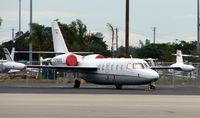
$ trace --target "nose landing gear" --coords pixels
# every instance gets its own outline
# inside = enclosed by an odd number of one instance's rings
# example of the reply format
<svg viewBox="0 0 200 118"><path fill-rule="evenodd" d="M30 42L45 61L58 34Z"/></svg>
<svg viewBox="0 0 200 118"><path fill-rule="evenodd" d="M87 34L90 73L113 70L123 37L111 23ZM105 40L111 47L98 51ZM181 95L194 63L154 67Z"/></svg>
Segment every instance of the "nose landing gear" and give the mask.
<svg viewBox="0 0 200 118"><path fill-rule="evenodd" d="M150 91L154 91L156 88L155 83L153 81L149 86L149 88L145 90Z"/></svg>
<svg viewBox="0 0 200 118"><path fill-rule="evenodd" d="M150 90L155 90L156 89L155 85L151 85L153 84L149 85Z"/></svg>
<svg viewBox="0 0 200 118"><path fill-rule="evenodd" d="M116 89L121 89L122 87L122 85L117 85L119 84L115 85L116 87Z"/></svg>

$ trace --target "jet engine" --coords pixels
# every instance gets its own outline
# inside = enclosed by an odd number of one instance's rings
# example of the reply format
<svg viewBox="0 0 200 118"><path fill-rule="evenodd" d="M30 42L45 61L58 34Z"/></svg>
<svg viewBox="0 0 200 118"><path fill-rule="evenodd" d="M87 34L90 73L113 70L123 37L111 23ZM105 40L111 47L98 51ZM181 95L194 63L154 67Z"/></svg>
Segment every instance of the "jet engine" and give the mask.
<svg viewBox="0 0 200 118"><path fill-rule="evenodd" d="M66 59L66 65L71 66L77 66L78 62L77 59L78 58L74 55L71 54L67 56Z"/></svg>
<svg viewBox="0 0 200 118"><path fill-rule="evenodd" d="M71 54L62 54L64 55L59 55L53 58L52 60L52 64L55 65L62 65L73 66L77 66L78 64L78 60L76 56L77 55Z"/></svg>

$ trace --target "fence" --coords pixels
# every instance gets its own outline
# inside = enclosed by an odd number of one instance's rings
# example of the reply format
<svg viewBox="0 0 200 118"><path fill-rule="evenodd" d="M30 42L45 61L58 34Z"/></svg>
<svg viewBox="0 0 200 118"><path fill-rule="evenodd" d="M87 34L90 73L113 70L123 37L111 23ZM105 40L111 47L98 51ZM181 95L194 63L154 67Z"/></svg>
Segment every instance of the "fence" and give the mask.
<svg viewBox="0 0 200 118"><path fill-rule="evenodd" d="M200 86L200 63L187 63L194 66L195 68L195 70L191 72L186 72L174 70L157 70L157 72L158 72L160 76L160 80L156 83L158 84L171 85L175 86L173 85L183 85ZM174 63L168 62L159 62L157 65L159 64L161 66L168 66Z"/></svg>

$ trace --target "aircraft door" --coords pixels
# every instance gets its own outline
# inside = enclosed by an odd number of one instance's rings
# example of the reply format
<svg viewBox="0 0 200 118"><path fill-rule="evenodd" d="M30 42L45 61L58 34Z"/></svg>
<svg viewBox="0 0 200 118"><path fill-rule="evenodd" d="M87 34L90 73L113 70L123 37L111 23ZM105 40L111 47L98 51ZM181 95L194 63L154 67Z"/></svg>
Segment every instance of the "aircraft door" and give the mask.
<svg viewBox="0 0 200 118"><path fill-rule="evenodd" d="M106 66L105 70L106 74L106 81L111 84L113 84L115 81L115 77L112 73L112 68L111 70L112 67L113 66L109 64L111 63L107 63Z"/></svg>

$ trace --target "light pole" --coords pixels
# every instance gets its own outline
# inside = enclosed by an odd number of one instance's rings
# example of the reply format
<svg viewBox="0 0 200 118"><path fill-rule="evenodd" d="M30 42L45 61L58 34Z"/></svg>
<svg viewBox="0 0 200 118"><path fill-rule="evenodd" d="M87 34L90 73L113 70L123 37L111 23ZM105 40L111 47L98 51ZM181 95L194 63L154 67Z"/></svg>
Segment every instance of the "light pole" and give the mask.
<svg viewBox="0 0 200 118"><path fill-rule="evenodd" d="M155 45L156 41L156 27L153 27L153 42Z"/></svg>
<svg viewBox="0 0 200 118"><path fill-rule="evenodd" d="M29 41L30 39L29 44L29 61L31 66L32 64L32 0L30 0L30 36Z"/></svg>
<svg viewBox="0 0 200 118"><path fill-rule="evenodd" d="M126 27L125 36L125 49L126 57L129 57L129 0L126 0L126 16L125 20L126 18L125 22L126 26L124 27Z"/></svg>
<svg viewBox="0 0 200 118"><path fill-rule="evenodd" d="M21 0L19 0L19 33L21 33Z"/></svg>
<svg viewBox="0 0 200 118"><path fill-rule="evenodd" d="M199 21L200 23L199 18L200 17L199 10L200 10L199 7L199 0L197 0L197 51L199 51L200 45L199 47L200 39L200 35L199 32L200 30Z"/></svg>

